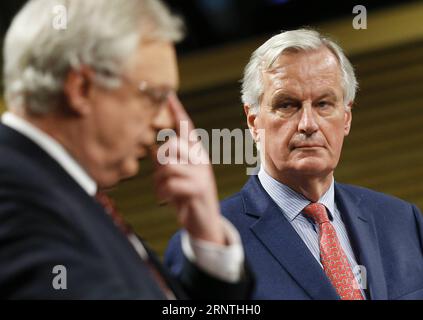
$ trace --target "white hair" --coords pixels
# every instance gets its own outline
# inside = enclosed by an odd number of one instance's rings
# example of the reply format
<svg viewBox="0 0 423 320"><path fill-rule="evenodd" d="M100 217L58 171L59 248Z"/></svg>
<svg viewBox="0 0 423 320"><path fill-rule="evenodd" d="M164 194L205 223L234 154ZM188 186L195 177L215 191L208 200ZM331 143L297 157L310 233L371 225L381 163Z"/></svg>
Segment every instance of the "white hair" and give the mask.
<svg viewBox="0 0 423 320"><path fill-rule="evenodd" d="M82 65L88 65L97 71L97 80L104 86L111 87L119 85L118 76L125 62L136 49L141 39L160 40L175 42L183 37L182 20L170 14L169 10L158 0L30 0L14 19L5 37L4 50L4 74L5 96L9 109L23 107L36 114L44 114L59 106L63 100L63 86L65 78L70 69L76 69ZM65 29L56 28L54 24L58 8L65 8Z"/></svg>
<svg viewBox="0 0 423 320"><path fill-rule="evenodd" d="M279 56L285 52L290 51L309 51L318 49L325 46L335 55L339 62L342 75L342 82L344 94L344 105L347 109L350 103L354 101L358 84L355 76L353 67L339 45L316 31L311 29L299 29L295 30L282 32L272 37L256 50L253 53L244 71L244 76L242 80L242 100L243 104L249 106L252 112L257 113L259 109L260 101L264 88L262 76L262 72L270 69Z"/></svg>

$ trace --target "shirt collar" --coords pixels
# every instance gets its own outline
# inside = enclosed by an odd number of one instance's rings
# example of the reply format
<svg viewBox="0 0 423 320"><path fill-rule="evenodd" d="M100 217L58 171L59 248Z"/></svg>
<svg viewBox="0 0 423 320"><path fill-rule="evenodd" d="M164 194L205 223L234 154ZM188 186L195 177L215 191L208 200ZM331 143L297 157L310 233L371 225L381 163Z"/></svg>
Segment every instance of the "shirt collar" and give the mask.
<svg viewBox="0 0 423 320"><path fill-rule="evenodd" d="M261 167L257 177L265 190L282 211L286 218L291 222L296 219L306 206L312 202L306 198L306 197L280 182L275 179L268 174L263 167ZM334 179L329 188L318 201L326 207L330 218L334 215L335 211L334 188Z"/></svg>
<svg viewBox="0 0 423 320"><path fill-rule="evenodd" d="M10 112L5 112L0 120L3 124L17 131L35 143L55 160L89 195L94 196L97 190L97 184L88 174L66 150L63 146L50 136L27 121L20 117Z"/></svg>

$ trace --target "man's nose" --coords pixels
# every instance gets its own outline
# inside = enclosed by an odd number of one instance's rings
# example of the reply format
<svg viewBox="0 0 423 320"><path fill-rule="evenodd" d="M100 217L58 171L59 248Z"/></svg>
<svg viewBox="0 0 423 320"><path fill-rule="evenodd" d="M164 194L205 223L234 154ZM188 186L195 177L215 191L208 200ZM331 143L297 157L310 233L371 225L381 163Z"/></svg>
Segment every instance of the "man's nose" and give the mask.
<svg viewBox="0 0 423 320"><path fill-rule="evenodd" d="M163 106L162 106L155 116L152 125L155 130L158 131L169 128L174 128L175 125L174 120L168 105L167 104Z"/></svg>
<svg viewBox="0 0 423 320"><path fill-rule="evenodd" d="M307 135L310 135L317 131L319 128L315 112L312 107L311 104L305 104L302 109L301 117L298 126L298 131Z"/></svg>

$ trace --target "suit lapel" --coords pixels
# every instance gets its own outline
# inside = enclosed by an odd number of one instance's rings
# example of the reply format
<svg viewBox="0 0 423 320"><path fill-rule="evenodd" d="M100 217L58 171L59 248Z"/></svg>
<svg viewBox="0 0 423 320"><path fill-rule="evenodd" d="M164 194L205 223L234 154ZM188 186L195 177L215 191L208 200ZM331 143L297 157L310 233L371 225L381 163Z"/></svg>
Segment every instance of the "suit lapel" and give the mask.
<svg viewBox="0 0 423 320"><path fill-rule="evenodd" d="M341 184L335 184L335 199L345 225L348 231L349 237L357 259L359 264L365 267L367 282L367 291L370 295L370 299L388 299L387 292L386 281L384 277L381 258L376 234L374 228L374 222L368 205L362 202L360 196L347 191Z"/></svg>
<svg viewBox="0 0 423 320"><path fill-rule="evenodd" d="M313 299L340 299L321 267L302 240L282 213L279 208L269 196L262 187L257 177L251 177L249 181L243 190L243 196L245 209L248 214L257 216L258 220L250 226L250 229L268 251L308 294Z"/></svg>

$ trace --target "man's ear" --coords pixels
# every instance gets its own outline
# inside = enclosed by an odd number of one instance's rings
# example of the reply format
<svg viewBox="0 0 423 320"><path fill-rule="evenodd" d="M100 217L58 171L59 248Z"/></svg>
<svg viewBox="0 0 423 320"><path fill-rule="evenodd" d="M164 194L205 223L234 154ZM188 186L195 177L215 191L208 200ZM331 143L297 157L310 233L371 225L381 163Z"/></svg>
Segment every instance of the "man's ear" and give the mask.
<svg viewBox="0 0 423 320"><path fill-rule="evenodd" d="M257 124L256 122L258 113L257 112L255 113L251 110L254 108L249 105L244 105L244 110L246 117L248 126L250 130L250 132L255 142L259 142L259 138Z"/></svg>
<svg viewBox="0 0 423 320"><path fill-rule="evenodd" d="M353 102L350 102L347 106L347 110L345 111L344 118L344 135L347 136L349 135L351 129L352 121L352 110Z"/></svg>
<svg viewBox="0 0 423 320"><path fill-rule="evenodd" d="M81 116L89 114L91 112L90 91L94 77L94 72L87 66L81 66L79 70L71 69L68 73L65 80L64 85L64 91L65 97L67 104L67 108L72 112L77 114Z"/></svg>

